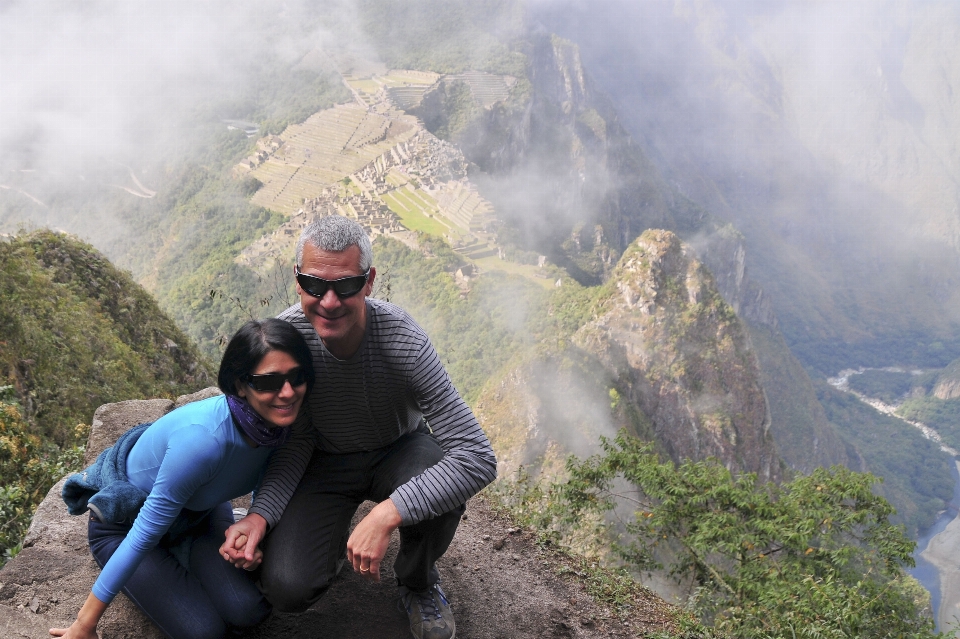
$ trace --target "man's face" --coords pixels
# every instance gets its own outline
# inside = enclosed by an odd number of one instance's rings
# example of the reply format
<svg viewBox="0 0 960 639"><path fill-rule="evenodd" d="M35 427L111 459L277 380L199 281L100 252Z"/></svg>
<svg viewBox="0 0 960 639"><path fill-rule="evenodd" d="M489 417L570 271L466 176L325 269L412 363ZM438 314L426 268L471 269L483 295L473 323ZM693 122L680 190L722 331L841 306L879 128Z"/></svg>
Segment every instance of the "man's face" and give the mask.
<svg viewBox="0 0 960 639"><path fill-rule="evenodd" d="M348 298L340 298L330 287L321 299L310 295L297 284L297 290L305 316L310 322L329 351L340 359L347 359L355 353L363 338L366 320L365 297L371 293L376 273L371 267L368 281L360 292ZM360 249L355 245L341 252L333 252L321 250L308 243L304 247L300 269L302 273L328 280L364 275L360 270Z"/></svg>

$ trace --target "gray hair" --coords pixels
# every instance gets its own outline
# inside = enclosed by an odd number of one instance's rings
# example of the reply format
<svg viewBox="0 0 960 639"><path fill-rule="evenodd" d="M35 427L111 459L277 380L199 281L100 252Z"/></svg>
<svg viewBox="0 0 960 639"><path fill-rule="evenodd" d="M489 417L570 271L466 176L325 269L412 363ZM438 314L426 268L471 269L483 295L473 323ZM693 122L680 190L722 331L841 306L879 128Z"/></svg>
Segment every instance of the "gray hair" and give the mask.
<svg viewBox="0 0 960 639"><path fill-rule="evenodd" d="M296 249L296 261L298 266L302 266L303 250L307 243L322 251L337 252L343 252L351 246L357 246L360 251L360 262L359 266L361 273L367 272L372 264L372 247L369 237L360 224L355 221L339 215L331 215L313 220L302 232L298 241Z"/></svg>

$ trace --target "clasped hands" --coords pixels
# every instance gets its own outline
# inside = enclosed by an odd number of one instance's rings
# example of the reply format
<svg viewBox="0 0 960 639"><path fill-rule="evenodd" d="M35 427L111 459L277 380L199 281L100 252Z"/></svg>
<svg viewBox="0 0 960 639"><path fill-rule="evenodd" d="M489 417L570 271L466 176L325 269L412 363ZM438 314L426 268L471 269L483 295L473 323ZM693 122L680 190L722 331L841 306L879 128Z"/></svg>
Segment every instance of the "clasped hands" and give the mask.
<svg viewBox="0 0 960 639"><path fill-rule="evenodd" d="M373 581L380 581L380 564L386 552L391 534L401 524L401 517L392 500L388 498L376 506L357 525L347 541L347 560L358 574ZM251 513L227 529L225 535L225 543L219 548L220 555L235 566L247 570L252 570L259 566L264 556L259 546L266 533L267 521L257 513Z"/></svg>

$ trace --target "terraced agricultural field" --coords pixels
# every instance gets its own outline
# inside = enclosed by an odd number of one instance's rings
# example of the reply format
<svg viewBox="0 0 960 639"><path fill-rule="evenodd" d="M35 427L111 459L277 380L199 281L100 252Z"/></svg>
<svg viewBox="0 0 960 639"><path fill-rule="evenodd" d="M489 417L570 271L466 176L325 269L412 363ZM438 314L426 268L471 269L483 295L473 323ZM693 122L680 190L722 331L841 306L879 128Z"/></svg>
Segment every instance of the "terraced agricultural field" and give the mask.
<svg viewBox="0 0 960 639"><path fill-rule="evenodd" d="M506 100L509 96L509 90L516 80L509 76L502 76L476 71L469 71L461 74L445 76L447 82L458 81L465 82L470 88L472 94L478 105L487 108L500 101Z"/></svg>
<svg viewBox="0 0 960 639"><path fill-rule="evenodd" d="M376 93L380 88L380 84L372 79L350 79L346 81L351 87L363 93L370 94Z"/></svg>
<svg viewBox="0 0 960 639"><path fill-rule="evenodd" d="M285 143L250 173L265 185L251 198L255 204L289 215L295 213L302 205L305 198L316 197L321 190L355 172L400 142L410 139L416 132L416 121L406 116L399 116L395 119L372 113L360 105L347 104L316 113L301 124L289 126L280 136Z"/></svg>
<svg viewBox="0 0 960 639"><path fill-rule="evenodd" d="M387 86L404 84L415 85L432 85L441 77L438 73L410 70L391 70L381 79Z"/></svg>

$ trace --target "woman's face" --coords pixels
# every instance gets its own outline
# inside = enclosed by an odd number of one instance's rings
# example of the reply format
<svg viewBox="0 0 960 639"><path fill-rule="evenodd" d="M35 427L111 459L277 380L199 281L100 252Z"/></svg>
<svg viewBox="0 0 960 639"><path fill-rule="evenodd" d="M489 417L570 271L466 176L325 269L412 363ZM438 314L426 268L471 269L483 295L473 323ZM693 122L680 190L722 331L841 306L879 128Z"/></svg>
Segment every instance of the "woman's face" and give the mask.
<svg viewBox="0 0 960 639"><path fill-rule="evenodd" d="M298 413L307 389L306 383L295 387L287 380L279 391L256 391L243 381L237 381L238 396L246 399L250 406L269 424L275 427L286 427L292 424ZM272 373L286 374L300 365L288 352L273 350L265 355L251 373L257 375Z"/></svg>

